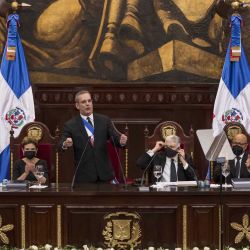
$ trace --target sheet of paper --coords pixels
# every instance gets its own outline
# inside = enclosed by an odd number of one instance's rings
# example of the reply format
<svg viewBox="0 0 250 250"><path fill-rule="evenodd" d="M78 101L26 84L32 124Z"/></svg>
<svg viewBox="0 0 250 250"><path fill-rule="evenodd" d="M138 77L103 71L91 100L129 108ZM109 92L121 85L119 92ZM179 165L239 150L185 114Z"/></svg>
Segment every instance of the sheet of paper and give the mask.
<svg viewBox="0 0 250 250"><path fill-rule="evenodd" d="M40 185L33 185L28 188L33 189L43 189L49 187L45 185L38 186Z"/></svg>

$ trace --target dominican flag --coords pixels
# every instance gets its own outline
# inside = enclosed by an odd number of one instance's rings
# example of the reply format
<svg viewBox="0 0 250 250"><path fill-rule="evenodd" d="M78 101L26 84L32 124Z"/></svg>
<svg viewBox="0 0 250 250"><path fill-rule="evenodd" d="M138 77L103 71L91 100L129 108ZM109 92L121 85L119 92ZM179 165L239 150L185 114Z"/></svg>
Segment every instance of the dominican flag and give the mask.
<svg viewBox="0 0 250 250"><path fill-rule="evenodd" d="M250 71L246 56L243 47L240 41L241 51L238 61L231 60L232 56L232 48L231 44L234 37L232 36L230 43L228 47L225 60L221 78L214 106L213 119L213 124L214 136L215 136L221 133L225 125L230 122L239 122L244 126L248 133L250 133ZM236 18L236 22L241 19Z"/></svg>
<svg viewBox="0 0 250 250"><path fill-rule="evenodd" d="M10 132L11 126L14 130L14 137L18 136L22 127L29 122L34 121L35 117L34 103L32 89L30 83L24 52L18 32L19 22L19 14L10 14L7 20L8 32L7 41L2 58L0 74L0 89L1 93L0 104L0 182L5 178L9 178L10 153L10 149L9 145L10 141Z"/></svg>

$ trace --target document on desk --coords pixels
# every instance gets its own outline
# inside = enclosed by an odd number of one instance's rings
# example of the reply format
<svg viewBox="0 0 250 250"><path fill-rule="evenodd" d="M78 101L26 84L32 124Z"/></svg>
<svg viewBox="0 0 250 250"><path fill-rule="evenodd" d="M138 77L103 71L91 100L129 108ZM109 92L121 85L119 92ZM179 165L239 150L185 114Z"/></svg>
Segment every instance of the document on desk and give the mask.
<svg viewBox="0 0 250 250"><path fill-rule="evenodd" d="M197 186L197 182L195 181L179 181L177 182L160 182L153 185L150 187L157 188L163 188L167 186L175 186L179 187L192 186Z"/></svg>
<svg viewBox="0 0 250 250"><path fill-rule="evenodd" d="M45 185L38 186L40 185L33 185L28 188L33 189L43 189L49 187Z"/></svg>

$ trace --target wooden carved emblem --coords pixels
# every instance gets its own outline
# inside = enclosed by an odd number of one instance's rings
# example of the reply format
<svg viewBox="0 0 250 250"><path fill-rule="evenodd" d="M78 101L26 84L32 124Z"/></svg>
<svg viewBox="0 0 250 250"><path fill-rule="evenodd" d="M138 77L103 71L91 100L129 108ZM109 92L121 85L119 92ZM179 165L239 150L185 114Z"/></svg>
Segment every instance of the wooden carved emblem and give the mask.
<svg viewBox="0 0 250 250"><path fill-rule="evenodd" d="M105 216L104 219L106 222L106 224L102 234L104 237L104 243L107 247L111 248L122 249L131 249L131 247L135 247L141 244L141 230L139 222L140 222L140 216L136 213L118 212L116 213L111 213Z"/></svg>
<svg viewBox="0 0 250 250"><path fill-rule="evenodd" d="M167 125L161 128L161 130L162 136L164 140L165 140L167 136L172 135L176 135L176 130L177 130L175 126L171 125Z"/></svg>
<svg viewBox="0 0 250 250"><path fill-rule="evenodd" d="M36 140L38 142L40 141L43 135L43 133L42 129L38 126L34 126L36 125L29 127L27 132L27 136L31 138Z"/></svg>
<svg viewBox="0 0 250 250"><path fill-rule="evenodd" d="M227 136L231 141L235 135L241 133L242 133L242 131L241 127L236 125L231 125L233 126L228 127L227 134Z"/></svg>

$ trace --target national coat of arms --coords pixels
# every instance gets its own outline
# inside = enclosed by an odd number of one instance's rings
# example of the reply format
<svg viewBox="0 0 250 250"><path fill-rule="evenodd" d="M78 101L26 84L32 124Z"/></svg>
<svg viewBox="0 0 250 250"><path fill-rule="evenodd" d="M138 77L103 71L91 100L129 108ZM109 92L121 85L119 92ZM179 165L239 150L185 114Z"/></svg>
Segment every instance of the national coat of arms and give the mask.
<svg viewBox="0 0 250 250"><path fill-rule="evenodd" d="M22 126L24 123L26 119L26 117L25 113L21 108L17 107L13 109L12 109L7 112L5 116L5 120L10 124L12 128L16 129Z"/></svg>
<svg viewBox="0 0 250 250"><path fill-rule="evenodd" d="M115 213L112 213L105 216L104 219L106 222L106 224L102 234L104 237L104 241L105 245L110 248L123 249L128 249L133 248L141 244L141 240L140 239L141 237L140 218L139 214L135 213L119 212Z"/></svg>
<svg viewBox="0 0 250 250"><path fill-rule="evenodd" d="M237 108L232 108L232 109L225 111L223 115L222 116L222 121L226 124L230 122L237 122L241 123L243 120L243 116L240 110L236 109Z"/></svg>

